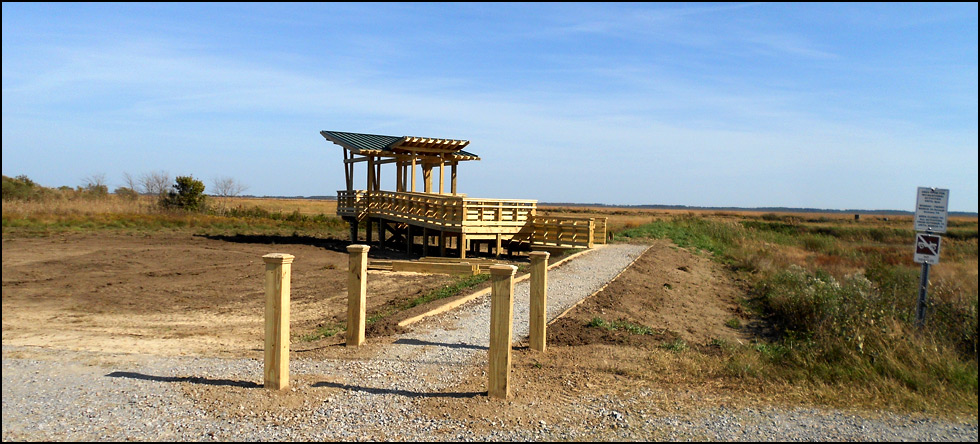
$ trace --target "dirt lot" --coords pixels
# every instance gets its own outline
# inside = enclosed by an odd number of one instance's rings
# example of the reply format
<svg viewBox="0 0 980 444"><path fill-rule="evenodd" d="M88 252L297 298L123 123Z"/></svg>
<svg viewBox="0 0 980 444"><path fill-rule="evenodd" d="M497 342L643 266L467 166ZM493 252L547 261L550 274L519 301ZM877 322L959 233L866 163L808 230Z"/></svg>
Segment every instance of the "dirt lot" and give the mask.
<svg viewBox="0 0 980 444"><path fill-rule="evenodd" d="M370 347L352 351L341 346L343 335L311 342L296 340L326 322L341 321L346 311L346 243L326 239L253 237L213 238L183 234L126 235L101 233L3 240L3 344L29 345L80 350L152 354L262 358L264 253L285 252L295 255L292 278L292 324L294 357L311 359L362 356L387 342L382 335L397 320L427 310L423 305L375 326ZM690 347L710 354L717 341L745 341L747 333L724 325L733 318L749 321L738 303L745 291L726 271L709 260L661 240L602 291L549 326L549 352L543 355L518 345L514 360L514 397L503 418L497 407L485 398L435 398L423 401L434 415L466 415L515 421L561 422L567 412L562 407L578 394L615 394L649 385L650 372L656 372L642 356L664 352L662 344L681 340ZM452 281L446 276L371 271L369 277L369 312ZM239 404L266 405L272 410L296 408L307 403L299 400L268 402L267 393L244 390L210 390L199 401L213 410L235 410ZM622 321L650 327L654 334L640 335L587 326L596 316L608 322ZM475 375L455 391L485 392L483 375Z"/></svg>
<svg viewBox="0 0 980 444"><path fill-rule="evenodd" d="M264 254L279 252L293 254L291 293L291 334L296 338L313 333L320 324L342 321L346 315L346 274L348 257L345 242L301 237L208 237L180 234L128 235L124 234L90 233L38 238L4 238L2 244L2 342L7 345L35 345L78 350L229 357L250 357L261 359L264 330ZM414 296L452 281L449 276L369 271L369 312ZM380 323L375 328L383 328L389 323ZM293 346L302 349L302 341Z"/></svg>

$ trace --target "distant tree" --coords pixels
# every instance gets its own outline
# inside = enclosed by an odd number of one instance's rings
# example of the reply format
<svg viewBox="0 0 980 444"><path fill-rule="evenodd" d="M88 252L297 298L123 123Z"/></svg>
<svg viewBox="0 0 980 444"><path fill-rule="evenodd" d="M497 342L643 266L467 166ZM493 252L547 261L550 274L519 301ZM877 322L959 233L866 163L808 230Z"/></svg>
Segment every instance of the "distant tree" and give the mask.
<svg viewBox="0 0 980 444"><path fill-rule="evenodd" d="M105 173L97 173L99 174L94 174L83 179L83 186L81 190L79 190L85 197L106 197L108 194L108 188L106 184L106 177Z"/></svg>
<svg viewBox="0 0 980 444"><path fill-rule="evenodd" d="M139 178L139 190L144 194L156 195L163 196L167 193L168 189L171 185L171 180L169 174L164 171L156 171L154 172L141 174Z"/></svg>
<svg viewBox="0 0 980 444"><path fill-rule="evenodd" d="M119 187L114 190L113 194L126 199L133 200L137 199L139 197L139 193L135 190L131 188L127 187Z"/></svg>
<svg viewBox="0 0 980 444"><path fill-rule="evenodd" d="M139 192L141 187L140 181L129 173L124 171L123 176L124 187L134 191Z"/></svg>
<svg viewBox="0 0 980 444"><path fill-rule="evenodd" d="M205 202L206 196L204 195L205 185L200 181L195 179L191 176L178 176L171 190L161 197L161 205L166 208L177 208L192 211L199 211L205 209Z"/></svg>
<svg viewBox="0 0 980 444"><path fill-rule="evenodd" d="M249 187L239 182L233 178L225 176L212 179L213 187L212 191L214 195L222 197L231 197L238 196Z"/></svg>

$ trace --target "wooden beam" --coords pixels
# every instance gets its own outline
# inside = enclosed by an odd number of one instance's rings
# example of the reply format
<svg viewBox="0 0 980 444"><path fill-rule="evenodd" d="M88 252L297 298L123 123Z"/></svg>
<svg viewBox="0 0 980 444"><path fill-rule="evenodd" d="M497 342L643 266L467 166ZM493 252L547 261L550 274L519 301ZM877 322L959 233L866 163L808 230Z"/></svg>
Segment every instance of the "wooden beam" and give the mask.
<svg viewBox="0 0 980 444"><path fill-rule="evenodd" d="M400 271L439 274L464 275L474 275L479 274L480 268L479 264L461 263L422 262L412 261L395 261L391 261L392 271Z"/></svg>

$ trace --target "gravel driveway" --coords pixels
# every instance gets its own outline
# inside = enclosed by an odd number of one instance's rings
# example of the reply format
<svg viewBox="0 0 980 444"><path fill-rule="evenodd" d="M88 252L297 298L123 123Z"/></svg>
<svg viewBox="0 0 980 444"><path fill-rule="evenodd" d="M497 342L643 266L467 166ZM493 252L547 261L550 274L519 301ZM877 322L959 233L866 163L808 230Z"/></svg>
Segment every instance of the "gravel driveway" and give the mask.
<svg viewBox="0 0 980 444"><path fill-rule="evenodd" d="M230 390L268 394L260 385L263 362L252 359L227 359L93 353L26 347L3 347L2 436L4 441L93 441L116 440L160 441L401 440L415 441L578 440L596 438L594 431L543 425L497 432L477 432L462 420L429 417L420 413L418 399L427 396L487 396L483 393L446 393L441 390L459 383L461 375L478 373L486 368L489 316L489 295L412 326L413 332L400 336L369 359L295 360L290 363L294 395L314 403L279 414L235 414L202 408L198 392ZM816 409L730 409L721 407L685 416L659 417L627 413L622 400L596 396L572 406L577 413L593 414L608 426L599 437L608 440L755 440L977 441L977 425L885 414L867 417ZM641 254L646 246L607 244L549 271L549 318L553 318L612 279ZM515 283L514 340L527 336L528 282ZM306 392L323 396L299 396Z"/></svg>

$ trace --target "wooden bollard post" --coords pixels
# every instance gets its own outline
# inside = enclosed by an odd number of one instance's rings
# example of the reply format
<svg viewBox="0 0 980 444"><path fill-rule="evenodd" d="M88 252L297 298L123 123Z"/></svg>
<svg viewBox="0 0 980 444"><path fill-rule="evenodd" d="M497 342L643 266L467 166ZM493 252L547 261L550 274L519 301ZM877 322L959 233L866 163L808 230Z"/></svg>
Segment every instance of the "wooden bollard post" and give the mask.
<svg viewBox="0 0 980 444"><path fill-rule="evenodd" d="M489 397L504 399L509 398L509 373L511 361L511 352L513 317L513 280L517 267L510 265L494 265L489 268L492 277L489 350L488 392Z"/></svg>
<svg viewBox="0 0 980 444"><path fill-rule="evenodd" d="M264 386L271 389L282 390L289 386L289 327L290 283L291 264L295 256L279 253L273 253L262 256L266 266L265 350L264 355Z"/></svg>
<svg viewBox="0 0 980 444"><path fill-rule="evenodd" d="M366 273L368 261L367 254L370 247L366 245L348 245L349 259L348 290L348 309L346 346L358 346L364 343L365 339L366 297Z"/></svg>
<svg viewBox="0 0 980 444"><path fill-rule="evenodd" d="M547 265L550 252L530 252L530 301L529 340L531 349L542 352L546 351L547 301Z"/></svg>

